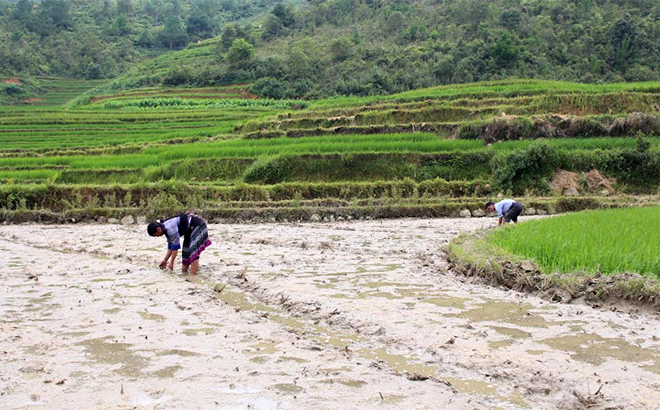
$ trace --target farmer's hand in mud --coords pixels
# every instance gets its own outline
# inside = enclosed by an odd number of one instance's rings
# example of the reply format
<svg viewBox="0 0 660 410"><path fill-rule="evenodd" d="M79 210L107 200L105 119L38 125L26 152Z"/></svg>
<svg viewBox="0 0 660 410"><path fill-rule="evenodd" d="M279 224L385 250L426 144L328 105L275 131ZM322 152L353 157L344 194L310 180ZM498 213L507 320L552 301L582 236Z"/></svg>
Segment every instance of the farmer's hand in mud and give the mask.
<svg viewBox="0 0 660 410"><path fill-rule="evenodd" d="M159 268L164 269L166 268L167 264L167 260L165 259L161 261L159 265Z"/></svg>

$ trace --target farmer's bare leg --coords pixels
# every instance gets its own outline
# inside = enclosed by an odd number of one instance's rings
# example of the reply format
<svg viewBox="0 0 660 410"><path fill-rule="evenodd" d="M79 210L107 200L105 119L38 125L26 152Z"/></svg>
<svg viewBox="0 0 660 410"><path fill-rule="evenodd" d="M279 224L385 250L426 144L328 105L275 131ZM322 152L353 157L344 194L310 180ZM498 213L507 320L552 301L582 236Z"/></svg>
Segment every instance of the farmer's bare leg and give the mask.
<svg viewBox="0 0 660 410"><path fill-rule="evenodd" d="M182 272L185 272L183 273L187 272L190 265L182 265Z"/></svg>
<svg viewBox="0 0 660 410"><path fill-rule="evenodd" d="M191 270L190 274L193 275L195 275L198 269L199 265L199 259L196 259L191 265Z"/></svg>

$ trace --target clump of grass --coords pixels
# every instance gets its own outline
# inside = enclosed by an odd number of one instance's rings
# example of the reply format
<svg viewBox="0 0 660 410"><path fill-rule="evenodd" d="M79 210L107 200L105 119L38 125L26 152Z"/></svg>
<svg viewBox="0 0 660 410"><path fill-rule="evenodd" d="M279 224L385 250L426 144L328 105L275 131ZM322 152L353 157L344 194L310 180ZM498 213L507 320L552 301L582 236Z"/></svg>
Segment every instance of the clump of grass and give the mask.
<svg viewBox="0 0 660 410"><path fill-rule="evenodd" d="M560 272L565 273L580 272L593 273L599 271L604 274L632 272L660 278L660 206L649 208L621 209L589 211L536 221L532 221L497 231L488 237L489 242L501 249L521 257L533 259L544 272Z"/></svg>

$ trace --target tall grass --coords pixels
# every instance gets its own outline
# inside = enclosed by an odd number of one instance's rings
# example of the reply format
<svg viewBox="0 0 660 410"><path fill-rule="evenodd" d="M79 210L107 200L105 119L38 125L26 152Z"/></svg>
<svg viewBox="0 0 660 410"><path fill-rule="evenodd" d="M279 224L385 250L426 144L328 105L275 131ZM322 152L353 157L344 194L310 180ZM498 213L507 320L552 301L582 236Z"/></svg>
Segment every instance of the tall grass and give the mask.
<svg viewBox="0 0 660 410"><path fill-rule="evenodd" d="M496 231L488 238L491 243L504 250L525 258L532 258L545 272L582 272L593 273L599 268L602 274L633 272L660 277L660 207L624 209L589 211L557 217L527 222Z"/></svg>

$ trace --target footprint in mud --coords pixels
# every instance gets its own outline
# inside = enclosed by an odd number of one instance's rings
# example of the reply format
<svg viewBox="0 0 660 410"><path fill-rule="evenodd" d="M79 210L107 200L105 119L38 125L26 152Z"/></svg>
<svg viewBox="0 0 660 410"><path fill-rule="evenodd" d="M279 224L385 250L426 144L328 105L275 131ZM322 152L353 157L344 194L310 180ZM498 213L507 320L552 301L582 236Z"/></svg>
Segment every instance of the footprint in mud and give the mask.
<svg viewBox="0 0 660 410"><path fill-rule="evenodd" d="M471 322L499 322L526 327L539 328L546 328L554 324L535 314L531 312L534 308L530 303L520 303L495 300L487 300L487 301L465 311L457 314L448 314L445 316L467 319Z"/></svg>
<svg viewBox="0 0 660 410"><path fill-rule="evenodd" d="M571 357L577 360L598 366L610 359L618 360L624 362L640 364L640 367L656 374L660 374L660 353L647 349L635 346L622 340L604 338L596 334L585 333L540 340L539 342L544 344L554 349L571 352Z"/></svg>
<svg viewBox="0 0 660 410"><path fill-rule="evenodd" d="M276 390L277 392L287 394L291 394L293 395L298 394L304 391L305 390L301 387L295 384L279 383L281 384L275 384L268 387L268 389L272 390Z"/></svg>

